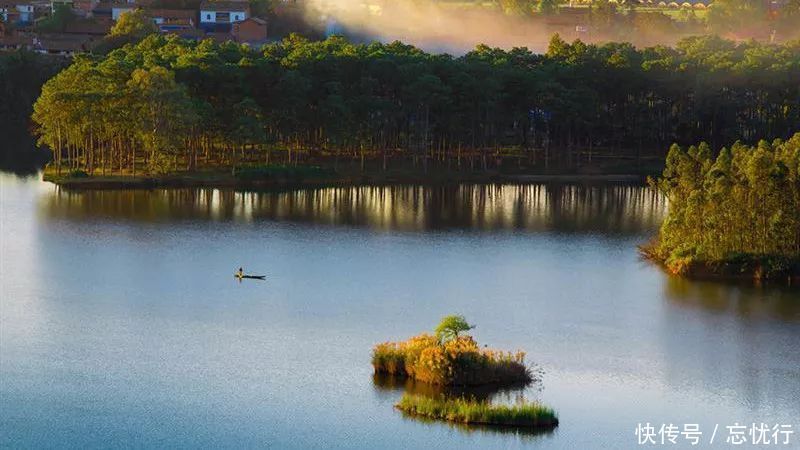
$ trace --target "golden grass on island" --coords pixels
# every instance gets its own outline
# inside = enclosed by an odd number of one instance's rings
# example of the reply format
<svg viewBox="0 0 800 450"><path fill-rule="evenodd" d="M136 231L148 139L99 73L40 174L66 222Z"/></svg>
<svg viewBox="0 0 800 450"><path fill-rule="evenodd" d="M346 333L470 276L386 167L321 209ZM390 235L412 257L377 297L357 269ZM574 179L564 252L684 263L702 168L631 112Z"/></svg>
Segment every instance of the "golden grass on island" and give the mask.
<svg viewBox="0 0 800 450"><path fill-rule="evenodd" d="M450 316L444 319L436 335L422 334L401 342L387 342L376 345L373 350L372 364L376 373L397 376L406 376L421 381L437 385L526 384L532 380L531 372L524 362L525 353L520 351L512 352L481 348L471 336L458 334L471 327L459 316ZM453 329L442 328L442 324L448 324L448 318Z"/></svg>

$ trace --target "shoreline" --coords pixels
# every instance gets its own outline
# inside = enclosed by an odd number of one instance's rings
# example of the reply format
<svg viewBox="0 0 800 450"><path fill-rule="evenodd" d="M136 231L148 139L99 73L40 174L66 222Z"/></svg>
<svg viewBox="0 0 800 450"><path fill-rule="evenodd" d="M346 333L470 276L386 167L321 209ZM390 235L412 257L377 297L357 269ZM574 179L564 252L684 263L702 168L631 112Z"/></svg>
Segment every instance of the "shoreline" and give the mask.
<svg viewBox="0 0 800 450"><path fill-rule="evenodd" d="M647 176L634 174L539 174L459 173L409 174L384 173L344 174L331 176L306 178L302 177L255 180L243 180L231 175L217 172L199 172L156 177L150 176L105 176L75 177L59 176L44 172L41 180L64 188L85 190L144 189L167 188L219 188L238 189L311 188L319 188L335 186L434 185L458 184L465 183L488 184L500 183L511 184L560 183L643 183Z"/></svg>
<svg viewBox="0 0 800 450"><path fill-rule="evenodd" d="M764 258L752 258L742 261L731 261L727 260L713 261L699 261L693 262L679 270L675 270L667 265L665 260L657 255L645 245L638 246L640 256L645 260L658 266L670 276L680 277L695 281L723 282L738 284L745 284L751 286L759 286L765 284L792 286L800 286L800 271L797 267L800 262L793 262L794 269L789 268L772 273L765 269Z"/></svg>

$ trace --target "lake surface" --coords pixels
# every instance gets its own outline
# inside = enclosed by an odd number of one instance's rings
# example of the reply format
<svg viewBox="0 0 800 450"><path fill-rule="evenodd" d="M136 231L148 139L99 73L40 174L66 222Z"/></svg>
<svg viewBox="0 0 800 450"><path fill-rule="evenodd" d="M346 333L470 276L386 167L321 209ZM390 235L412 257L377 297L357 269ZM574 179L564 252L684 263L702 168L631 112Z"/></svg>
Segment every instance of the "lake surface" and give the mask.
<svg viewBox="0 0 800 450"><path fill-rule="evenodd" d="M666 202L647 188L632 186L552 186L366 187L255 193L197 189L69 193L37 179L1 175L0 180L0 447L91 447L458 448L636 448L636 423L699 423L704 433L735 423L791 424L800 440L800 291L786 288L756 288L673 279L637 257L636 246L654 234L665 212ZM493 401L540 400L558 410L561 424L553 433L535 434L463 427L406 418L393 408L406 386L373 379L369 353L374 343L405 338L434 328L441 316L460 312L477 325L473 336L491 347L524 351L542 372L541 382L522 390L492 394ZM267 281L237 282L232 275L238 266L267 276Z"/></svg>

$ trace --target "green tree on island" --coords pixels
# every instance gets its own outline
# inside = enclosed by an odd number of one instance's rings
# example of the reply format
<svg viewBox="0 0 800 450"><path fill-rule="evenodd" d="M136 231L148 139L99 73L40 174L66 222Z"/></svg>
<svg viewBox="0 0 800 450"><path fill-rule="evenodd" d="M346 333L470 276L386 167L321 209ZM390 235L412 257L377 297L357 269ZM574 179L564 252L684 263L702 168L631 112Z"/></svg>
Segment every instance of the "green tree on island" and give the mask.
<svg viewBox="0 0 800 450"><path fill-rule="evenodd" d="M475 325L470 325L462 315L450 315L443 318L435 330L435 333L439 341L444 343L454 339L458 338L460 333L463 333L475 328Z"/></svg>

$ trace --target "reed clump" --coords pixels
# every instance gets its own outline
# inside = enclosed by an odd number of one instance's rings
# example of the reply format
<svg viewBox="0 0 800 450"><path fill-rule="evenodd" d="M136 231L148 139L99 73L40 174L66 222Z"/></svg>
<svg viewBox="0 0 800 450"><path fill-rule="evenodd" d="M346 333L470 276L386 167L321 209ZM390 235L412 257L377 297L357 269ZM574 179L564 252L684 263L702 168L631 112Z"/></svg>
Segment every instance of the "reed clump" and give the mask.
<svg viewBox="0 0 800 450"><path fill-rule="evenodd" d="M558 418L555 412L550 408L535 402L526 402L514 405L492 404L486 401L480 401L463 398L448 398L444 396L432 397L405 393L396 407L405 413L410 415L461 423L538 428L555 428L558 424Z"/></svg>
<svg viewBox="0 0 800 450"><path fill-rule="evenodd" d="M422 382L438 385L527 384L532 380L531 372L524 362L525 352L509 352L480 348L474 339L467 335L455 336L447 340L428 334L422 334L401 342L387 342L376 345L373 350L372 364L376 373L397 376L406 376Z"/></svg>

